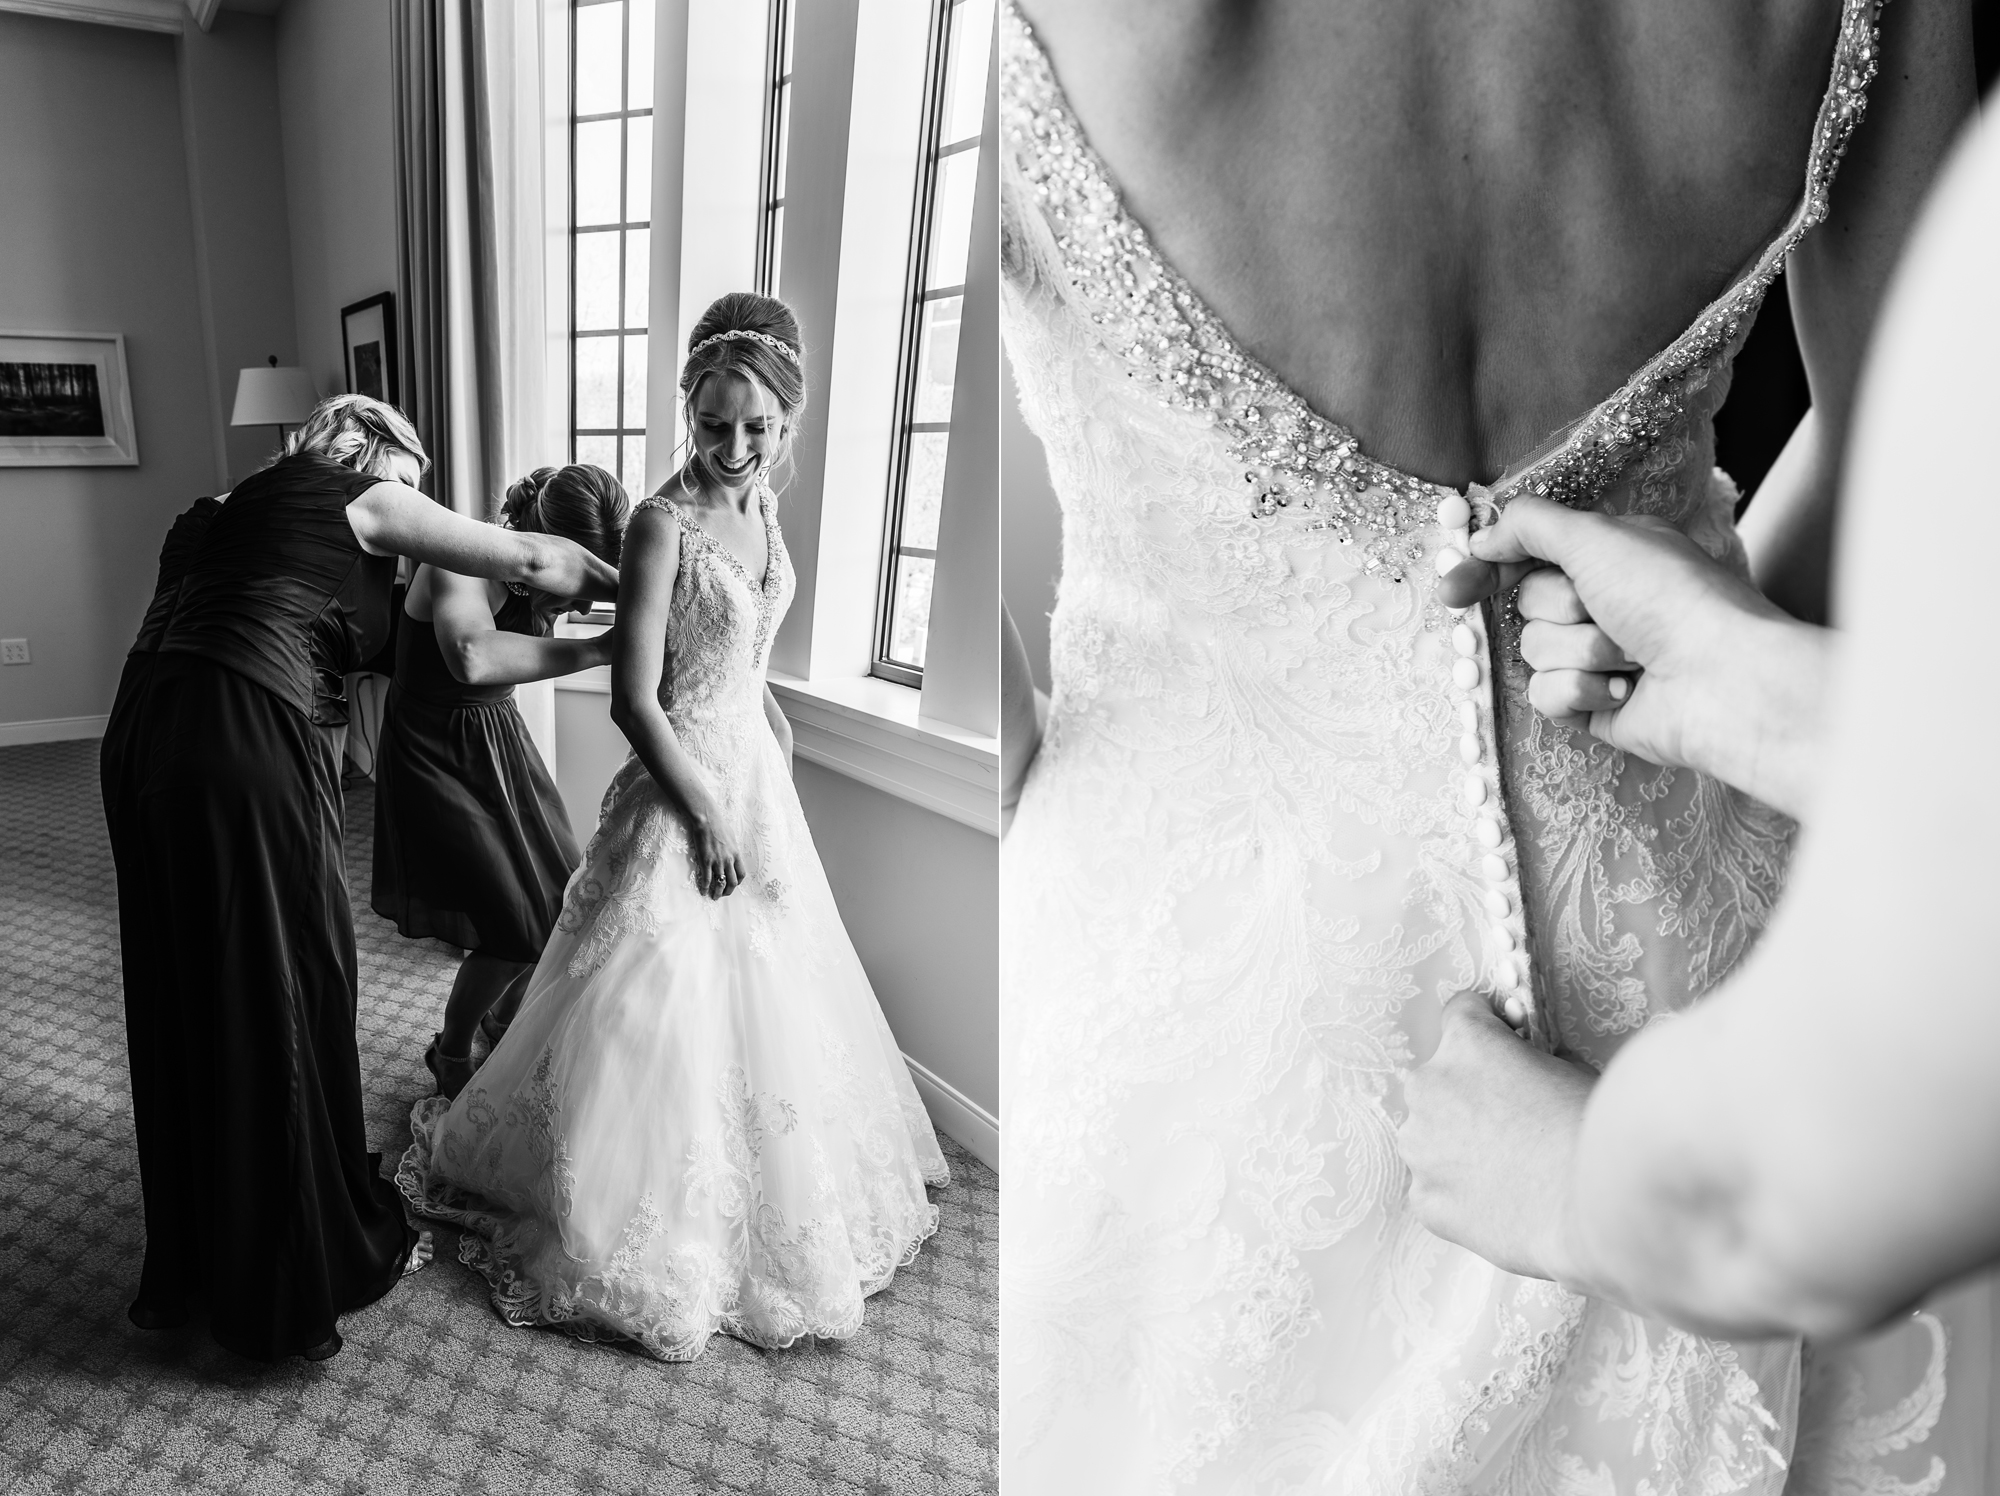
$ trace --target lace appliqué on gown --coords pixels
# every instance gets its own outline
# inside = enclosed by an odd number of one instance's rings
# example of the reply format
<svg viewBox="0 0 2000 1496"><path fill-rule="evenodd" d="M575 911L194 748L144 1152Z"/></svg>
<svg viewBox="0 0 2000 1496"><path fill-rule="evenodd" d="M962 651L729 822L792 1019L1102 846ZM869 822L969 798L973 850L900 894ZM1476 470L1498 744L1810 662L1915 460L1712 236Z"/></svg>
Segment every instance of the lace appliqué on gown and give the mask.
<svg viewBox="0 0 2000 1496"><path fill-rule="evenodd" d="M1791 823L1712 780L1643 766L1529 711L1509 617L1493 617L1496 710L1479 746L1496 756L1518 863L1495 880L1465 807L1451 617L1434 599L1438 488L1378 463L1244 352L1126 214L1024 21L1002 18L1003 298L1008 356L1064 512L1064 574L1051 628L1053 709L1003 857L1003 1048L1011 1178L1003 1344L1005 1475L1044 1490L1675 1493L1778 1492L1800 1420L1795 1344L1722 1345L1501 1273L1413 1226L1394 1138L1402 1074L1431 1042L1439 1004L1518 954L1521 910L1537 988L1562 1039L1601 1064L1631 1032L1720 980L1763 926L1781 889ZM1874 4L1848 3L1800 206L1782 235L1676 343L1481 503L1498 506L1524 487L1607 511L1659 513L1718 555L1734 555L1733 485L1714 471L1712 425L1736 347L1785 251L1824 213L1826 191L1875 67Z"/></svg>

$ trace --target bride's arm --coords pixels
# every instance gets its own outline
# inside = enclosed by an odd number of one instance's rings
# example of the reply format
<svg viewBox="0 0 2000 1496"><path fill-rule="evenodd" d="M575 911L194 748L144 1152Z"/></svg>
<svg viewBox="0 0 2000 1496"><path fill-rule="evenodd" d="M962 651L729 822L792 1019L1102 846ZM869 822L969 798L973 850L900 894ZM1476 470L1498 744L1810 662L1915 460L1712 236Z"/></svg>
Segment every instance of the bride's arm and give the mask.
<svg viewBox="0 0 2000 1496"><path fill-rule="evenodd" d="M783 754L788 771L792 768L794 748L794 735L790 724L770 687L767 683L763 692L765 714Z"/></svg>
<svg viewBox="0 0 2000 1496"><path fill-rule="evenodd" d="M1026 777L1040 746L1043 729L1044 700L1036 689L1026 651L1017 628L1003 602L1001 651L1002 699L1002 775L1001 808L1003 830L1009 825Z"/></svg>
<svg viewBox="0 0 2000 1496"><path fill-rule="evenodd" d="M1901 0L1882 9L1881 72L1872 87L1865 121L1858 127L1832 188L1828 217L1791 254L1785 275L1792 313L1813 404L1745 512L1742 534L1760 590L1793 616L1809 622L1827 622L1834 507L1856 385L1888 278L1936 172L1976 102L1969 0Z"/></svg>
<svg viewBox="0 0 2000 1496"><path fill-rule="evenodd" d="M611 716L653 778L688 824L697 885L709 896L721 897L734 890L744 876L743 860L705 774L682 746L658 698L667 663L667 637L672 597L680 559L680 527L668 509L644 507L633 515L624 540L619 597L620 616L613 648Z"/></svg>

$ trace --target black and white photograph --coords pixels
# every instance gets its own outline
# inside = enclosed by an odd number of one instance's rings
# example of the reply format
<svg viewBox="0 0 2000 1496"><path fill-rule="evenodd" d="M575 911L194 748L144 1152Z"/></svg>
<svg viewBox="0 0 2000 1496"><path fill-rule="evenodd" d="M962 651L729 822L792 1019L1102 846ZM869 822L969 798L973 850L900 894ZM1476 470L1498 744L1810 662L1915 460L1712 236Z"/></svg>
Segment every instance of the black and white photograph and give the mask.
<svg viewBox="0 0 2000 1496"><path fill-rule="evenodd" d="M1992 555L2000 485L2000 0L231 0L0 0L0 1492L769 1496L2000 1496L2000 799Z"/></svg>
<svg viewBox="0 0 2000 1496"><path fill-rule="evenodd" d="M94 366L84 363L46 363L0 362L0 436L31 437L103 436L105 432L102 395Z"/></svg>
<svg viewBox="0 0 2000 1496"><path fill-rule="evenodd" d="M1516 1493L1974 1496L2000 1490L1994 1263L2000 1260L2000 1010L1986 909L1999 893L1983 786L2000 675L1983 654L2000 395L2000 126L1994 122L1995 7L1956 0L1505 0L1473 7L1423 0L1008 0L1002 19L1004 722L1001 999L1008 1183L1002 1281L1002 1490L1046 1496Z"/></svg>
<svg viewBox="0 0 2000 1496"><path fill-rule="evenodd" d="M393 292L383 292L340 309L345 359L345 386L349 393L362 394L395 406L399 401L395 298Z"/></svg>
<svg viewBox="0 0 2000 1496"><path fill-rule="evenodd" d="M0 1192L0 1491L989 1494L998 1490L999 150L994 0L202 0L0 4L0 325L122 328L146 456L126 469L7 468L0 486ZM115 434L125 368L0 338L0 443Z"/></svg>
<svg viewBox="0 0 2000 1496"><path fill-rule="evenodd" d="M119 335L0 333L0 466L126 465L137 460L123 337Z"/></svg>

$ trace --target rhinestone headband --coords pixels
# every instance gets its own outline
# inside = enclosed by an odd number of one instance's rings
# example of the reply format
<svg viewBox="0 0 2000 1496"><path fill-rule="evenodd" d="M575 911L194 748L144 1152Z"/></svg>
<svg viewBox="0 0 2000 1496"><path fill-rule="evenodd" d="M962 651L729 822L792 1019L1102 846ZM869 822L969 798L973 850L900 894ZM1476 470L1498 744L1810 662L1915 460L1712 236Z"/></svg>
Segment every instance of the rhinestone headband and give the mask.
<svg viewBox="0 0 2000 1496"><path fill-rule="evenodd" d="M731 329L710 336L689 350L690 359L712 345L720 342L739 340L753 340L774 349L797 366L801 366L799 353L792 345L777 337L758 331L743 329Z"/></svg>

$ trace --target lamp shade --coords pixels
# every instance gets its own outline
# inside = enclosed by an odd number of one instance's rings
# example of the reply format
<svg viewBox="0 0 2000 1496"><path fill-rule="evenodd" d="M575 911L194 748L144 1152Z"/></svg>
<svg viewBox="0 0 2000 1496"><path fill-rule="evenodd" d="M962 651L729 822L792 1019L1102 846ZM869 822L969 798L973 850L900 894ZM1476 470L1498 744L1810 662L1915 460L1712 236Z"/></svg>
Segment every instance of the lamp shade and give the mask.
<svg viewBox="0 0 2000 1496"><path fill-rule="evenodd" d="M318 401L318 394L311 376L303 367L249 367L240 370L231 424L236 426L251 425L298 425L305 421Z"/></svg>

